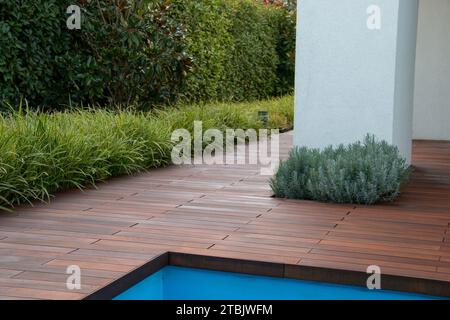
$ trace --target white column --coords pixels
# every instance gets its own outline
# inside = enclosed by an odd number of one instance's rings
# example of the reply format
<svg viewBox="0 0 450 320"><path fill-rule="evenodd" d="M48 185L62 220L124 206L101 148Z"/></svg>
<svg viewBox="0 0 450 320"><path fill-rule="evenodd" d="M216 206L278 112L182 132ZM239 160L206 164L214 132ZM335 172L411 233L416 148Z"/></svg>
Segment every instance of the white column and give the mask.
<svg viewBox="0 0 450 320"><path fill-rule="evenodd" d="M378 137L398 146L402 155L410 162L411 155L412 123L418 0L298 0L298 7L295 115L295 145L322 148L329 145L345 144L363 139L367 133L374 134Z"/></svg>

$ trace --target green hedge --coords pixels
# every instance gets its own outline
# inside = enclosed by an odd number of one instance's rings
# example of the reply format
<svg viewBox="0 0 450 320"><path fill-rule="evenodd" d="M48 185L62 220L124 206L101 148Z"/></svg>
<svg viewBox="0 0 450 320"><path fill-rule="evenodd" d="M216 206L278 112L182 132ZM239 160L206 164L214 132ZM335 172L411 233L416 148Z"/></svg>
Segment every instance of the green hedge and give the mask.
<svg viewBox="0 0 450 320"><path fill-rule="evenodd" d="M0 0L0 106L7 102L16 106L21 99L26 99L31 106L60 108L66 105L94 104L101 105L133 104L145 107L176 102L182 95L187 101L234 100L250 100L290 91L293 86L293 56L294 31L293 15L281 7L265 5L258 1L246 0L150 0L143 1L121 0L75 1L82 8L82 19L81 30L68 30L66 26L66 8L74 1L67 0Z"/></svg>
<svg viewBox="0 0 450 320"><path fill-rule="evenodd" d="M177 22L169 16L170 8L156 0L151 1L151 9L146 9L135 1L119 1L104 1L100 11L96 1L89 2L83 6L84 18L81 32L73 32L74 36L78 36L74 51L81 54L81 58L90 63L82 79L77 73L77 63L72 69L74 77L69 78L68 84L74 81L78 84L77 93L82 97L91 92L89 97L97 97L93 102L105 104L123 104L127 105L137 103L144 107L149 105L173 102L177 96L182 86L184 77L190 67L191 61L183 42L185 34Z"/></svg>
<svg viewBox="0 0 450 320"><path fill-rule="evenodd" d="M186 96L191 100L249 100L289 92L293 89L294 82L295 30L295 14L282 7L263 4L263 1L245 0L203 0L199 1L187 0L169 0L175 7L174 13L177 20L183 23L187 30L188 50L194 58L194 71L188 76Z"/></svg>
<svg viewBox="0 0 450 320"><path fill-rule="evenodd" d="M203 121L204 129L215 128L223 130L227 128L258 129L263 125L258 117L258 111L265 110L269 112L269 128L293 127L293 96L288 96L277 99L247 103L213 103L197 105L188 105L149 112L112 111L95 109L82 111L42 113L24 110L19 107L19 111L0 116L0 210L19 204L34 201L46 201L54 192L70 188L81 188L116 175L128 174L150 168L169 165L172 148L171 135L173 130L182 128L191 129L195 120Z"/></svg>
<svg viewBox="0 0 450 320"><path fill-rule="evenodd" d="M173 101L179 92L191 62L183 42L184 34L178 23L169 17L168 8L157 0L150 0L151 8L138 5L136 1L120 0L78 1L82 15L81 30L69 30L66 26L66 20L69 16L65 10L74 1L64 0L1 0L0 12L0 78L2 85L0 89L0 102L8 102L16 106L23 97L33 106L53 107L69 104L130 104L136 102L153 105Z"/></svg>
<svg viewBox="0 0 450 320"><path fill-rule="evenodd" d="M65 58L70 50L70 37L63 34L65 23L64 5L68 5L68 1L56 0L26 0L22 1L6 0L0 0L0 102L5 101L17 102L23 96L34 104L45 104L52 103L59 91L63 91L57 79L65 65Z"/></svg>

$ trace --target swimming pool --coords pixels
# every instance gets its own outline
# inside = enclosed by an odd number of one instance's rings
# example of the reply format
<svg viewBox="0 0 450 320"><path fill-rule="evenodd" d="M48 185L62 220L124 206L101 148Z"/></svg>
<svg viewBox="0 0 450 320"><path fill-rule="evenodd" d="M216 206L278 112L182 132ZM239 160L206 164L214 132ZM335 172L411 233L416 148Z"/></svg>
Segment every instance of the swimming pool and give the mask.
<svg viewBox="0 0 450 320"><path fill-rule="evenodd" d="M332 284L317 282L234 273L172 266L166 266L125 291L114 298L116 300L419 300L440 299L431 296L391 291L371 290L361 287Z"/></svg>

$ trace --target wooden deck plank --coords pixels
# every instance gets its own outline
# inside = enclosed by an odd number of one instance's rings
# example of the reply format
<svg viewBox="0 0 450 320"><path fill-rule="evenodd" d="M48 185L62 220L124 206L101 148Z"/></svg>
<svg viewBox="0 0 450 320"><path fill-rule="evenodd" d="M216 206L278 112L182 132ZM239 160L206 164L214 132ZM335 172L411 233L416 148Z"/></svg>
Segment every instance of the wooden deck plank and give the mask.
<svg viewBox="0 0 450 320"><path fill-rule="evenodd" d="M152 258L168 250L227 258L246 259L365 272L368 265L376 264L382 267L382 273L450 282L450 142L437 141L415 141L413 157L414 169L412 180L404 189L399 201L375 206L337 205L272 198L267 177L259 175L259 167L234 165L168 167L130 176L114 178L86 191L68 191L58 194L52 203L20 207L13 213L0 213L0 299L81 299L91 292L118 278ZM79 265L82 269L83 290L76 292L65 290L67 265ZM281 135L281 157L285 158L292 144L292 133Z"/></svg>

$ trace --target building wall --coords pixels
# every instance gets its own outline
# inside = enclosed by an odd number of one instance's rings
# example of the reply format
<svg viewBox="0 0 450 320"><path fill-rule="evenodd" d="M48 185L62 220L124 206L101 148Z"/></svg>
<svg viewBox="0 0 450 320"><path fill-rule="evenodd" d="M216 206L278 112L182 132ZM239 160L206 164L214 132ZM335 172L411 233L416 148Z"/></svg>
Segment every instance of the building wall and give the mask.
<svg viewBox="0 0 450 320"><path fill-rule="evenodd" d="M379 138L398 145L406 159L410 160L410 148L412 133L412 103L417 14L417 0L376 0L382 11L382 26L380 30L369 30L366 24L368 16L366 12L368 7L373 4L374 0L299 0L297 40L295 140L296 145L322 148L326 146L353 142L361 139L368 133L374 134Z"/></svg>
<svg viewBox="0 0 450 320"><path fill-rule="evenodd" d="M418 0L400 0L399 7L397 48L396 67L396 71L394 103L393 134L392 144L396 144L402 154L411 155L412 151L413 114L415 79L416 47L418 20ZM414 1L416 5L411 5Z"/></svg>
<svg viewBox="0 0 450 320"><path fill-rule="evenodd" d="M450 140L450 0L421 0L419 7L419 21L417 45L416 74L416 81L415 92L413 137L416 139Z"/></svg>

